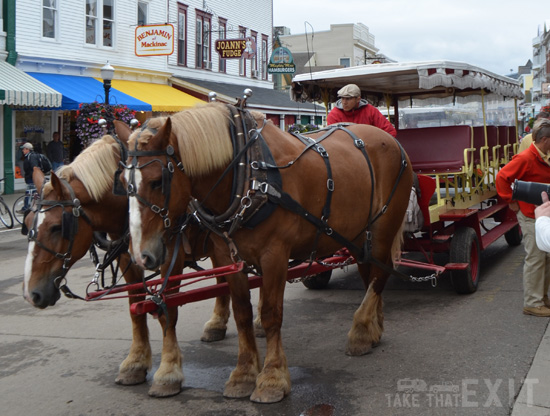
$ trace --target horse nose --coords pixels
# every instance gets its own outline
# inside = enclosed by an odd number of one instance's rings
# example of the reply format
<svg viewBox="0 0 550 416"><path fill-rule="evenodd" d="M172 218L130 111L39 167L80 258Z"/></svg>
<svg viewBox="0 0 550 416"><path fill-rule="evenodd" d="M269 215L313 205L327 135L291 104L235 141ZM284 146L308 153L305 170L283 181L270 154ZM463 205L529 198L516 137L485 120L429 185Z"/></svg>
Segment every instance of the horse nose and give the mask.
<svg viewBox="0 0 550 416"><path fill-rule="evenodd" d="M143 264L147 269L152 270L158 268L159 264L159 260L154 254L147 250L146 250L141 253L141 257Z"/></svg>
<svg viewBox="0 0 550 416"><path fill-rule="evenodd" d="M32 304L37 307L43 309L49 306L53 306L59 300L60 296L59 292L55 290L51 291L51 293L43 292L45 291L35 289L31 292L31 296Z"/></svg>

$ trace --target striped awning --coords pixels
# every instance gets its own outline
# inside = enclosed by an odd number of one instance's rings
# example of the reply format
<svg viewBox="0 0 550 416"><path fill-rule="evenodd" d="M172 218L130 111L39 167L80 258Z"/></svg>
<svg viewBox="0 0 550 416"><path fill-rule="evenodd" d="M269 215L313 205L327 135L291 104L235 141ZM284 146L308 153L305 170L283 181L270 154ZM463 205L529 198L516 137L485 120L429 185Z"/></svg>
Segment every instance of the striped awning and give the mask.
<svg viewBox="0 0 550 416"><path fill-rule="evenodd" d="M51 107L56 108L61 106L62 95L55 90L46 85L29 75L4 61L0 61L0 104L15 106L36 107Z"/></svg>

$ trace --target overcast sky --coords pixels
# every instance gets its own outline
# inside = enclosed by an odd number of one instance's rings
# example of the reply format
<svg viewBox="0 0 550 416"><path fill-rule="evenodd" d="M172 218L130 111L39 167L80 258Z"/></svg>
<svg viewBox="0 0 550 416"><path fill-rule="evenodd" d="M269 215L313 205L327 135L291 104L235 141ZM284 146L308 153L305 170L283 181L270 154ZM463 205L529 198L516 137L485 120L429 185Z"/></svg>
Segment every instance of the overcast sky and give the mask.
<svg viewBox="0 0 550 416"><path fill-rule="evenodd" d="M330 24L349 23L363 23L375 37L375 45L380 52L399 62L430 60L444 60L465 62L502 75L509 75L532 58L532 41L538 30L543 30L545 20L550 30L550 5L544 1L518 0L377 0L273 0L274 26L288 26L292 35L330 30Z"/></svg>

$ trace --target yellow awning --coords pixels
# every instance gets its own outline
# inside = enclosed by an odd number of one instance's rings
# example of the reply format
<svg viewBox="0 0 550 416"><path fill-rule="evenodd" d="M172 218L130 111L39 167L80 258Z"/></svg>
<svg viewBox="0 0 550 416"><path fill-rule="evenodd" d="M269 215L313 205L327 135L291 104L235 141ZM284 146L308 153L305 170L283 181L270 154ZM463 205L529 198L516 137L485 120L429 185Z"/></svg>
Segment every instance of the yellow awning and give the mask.
<svg viewBox="0 0 550 416"><path fill-rule="evenodd" d="M177 112L194 107L198 104L204 104L205 102L201 100L167 85L123 80L112 80L112 87L122 92L147 103L152 105L152 111L163 112Z"/></svg>

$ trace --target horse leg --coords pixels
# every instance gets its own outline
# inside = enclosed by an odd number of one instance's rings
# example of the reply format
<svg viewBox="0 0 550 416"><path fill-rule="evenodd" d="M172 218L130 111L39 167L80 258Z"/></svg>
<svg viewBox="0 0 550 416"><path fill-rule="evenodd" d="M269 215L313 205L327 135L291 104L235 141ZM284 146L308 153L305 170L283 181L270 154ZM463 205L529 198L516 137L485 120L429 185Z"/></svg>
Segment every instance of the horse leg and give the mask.
<svg viewBox="0 0 550 416"><path fill-rule="evenodd" d="M346 352L347 355L357 356L366 354L370 352L372 347L377 345L380 341L383 330L383 313L382 308L383 304L381 294L382 290L379 290L378 278L385 282L386 277L381 276L370 279L369 273L381 272L379 269L367 264L360 264L359 269L367 290L364 298L360 306L354 314L353 323L351 329L348 334L348 342Z"/></svg>
<svg viewBox="0 0 550 416"><path fill-rule="evenodd" d="M152 359L146 315L136 315L130 314L132 322L132 342L129 353L125 360L119 365L119 373L115 381L118 385L134 385L142 383L146 381L146 375L152 364ZM125 276L127 283L135 283L141 281L143 272L136 265L131 265ZM131 304L143 300L145 297L137 297L131 296L129 302Z"/></svg>
<svg viewBox="0 0 550 416"><path fill-rule="evenodd" d="M230 314L229 303L230 305L230 296L228 295L216 297L214 309L211 318L205 323L202 336L201 337L201 341L206 342L212 342L222 340L225 338L227 328L227 324ZM225 277L218 277L217 282L218 284L226 281Z"/></svg>
<svg viewBox="0 0 550 416"><path fill-rule="evenodd" d="M158 370L154 373L153 382L148 393L151 397L168 397L176 395L181 392L181 386L184 380L182 365L182 355L178 343L176 333L176 327L178 316L178 307L167 308L167 316L163 314L159 319L163 333L163 344L161 356L161 361Z"/></svg>
<svg viewBox="0 0 550 416"><path fill-rule="evenodd" d="M256 381L256 387L250 398L253 402L266 403L274 403L282 400L291 391L291 381L286 358L282 344L281 330L283 314L283 301L287 270L287 263L279 256L270 261L262 261L262 268L264 272L263 283L263 291L261 317L262 324L265 330L267 350L263 368Z"/></svg>
<svg viewBox="0 0 550 416"><path fill-rule="evenodd" d="M178 343L176 332L176 326L178 318L178 307L167 308L167 313L160 316L159 319L163 333L163 342L160 365L153 378L153 382L149 390L148 394L153 397L168 397L176 395L181 392L181 386L184 380L184 376L182 368L182 355ZM180 271L184 269L184 256L179 256L174 265L173 270ZM169 290L170 285L165 289ZM174 283L172 286L178 284Z"/></svg>

